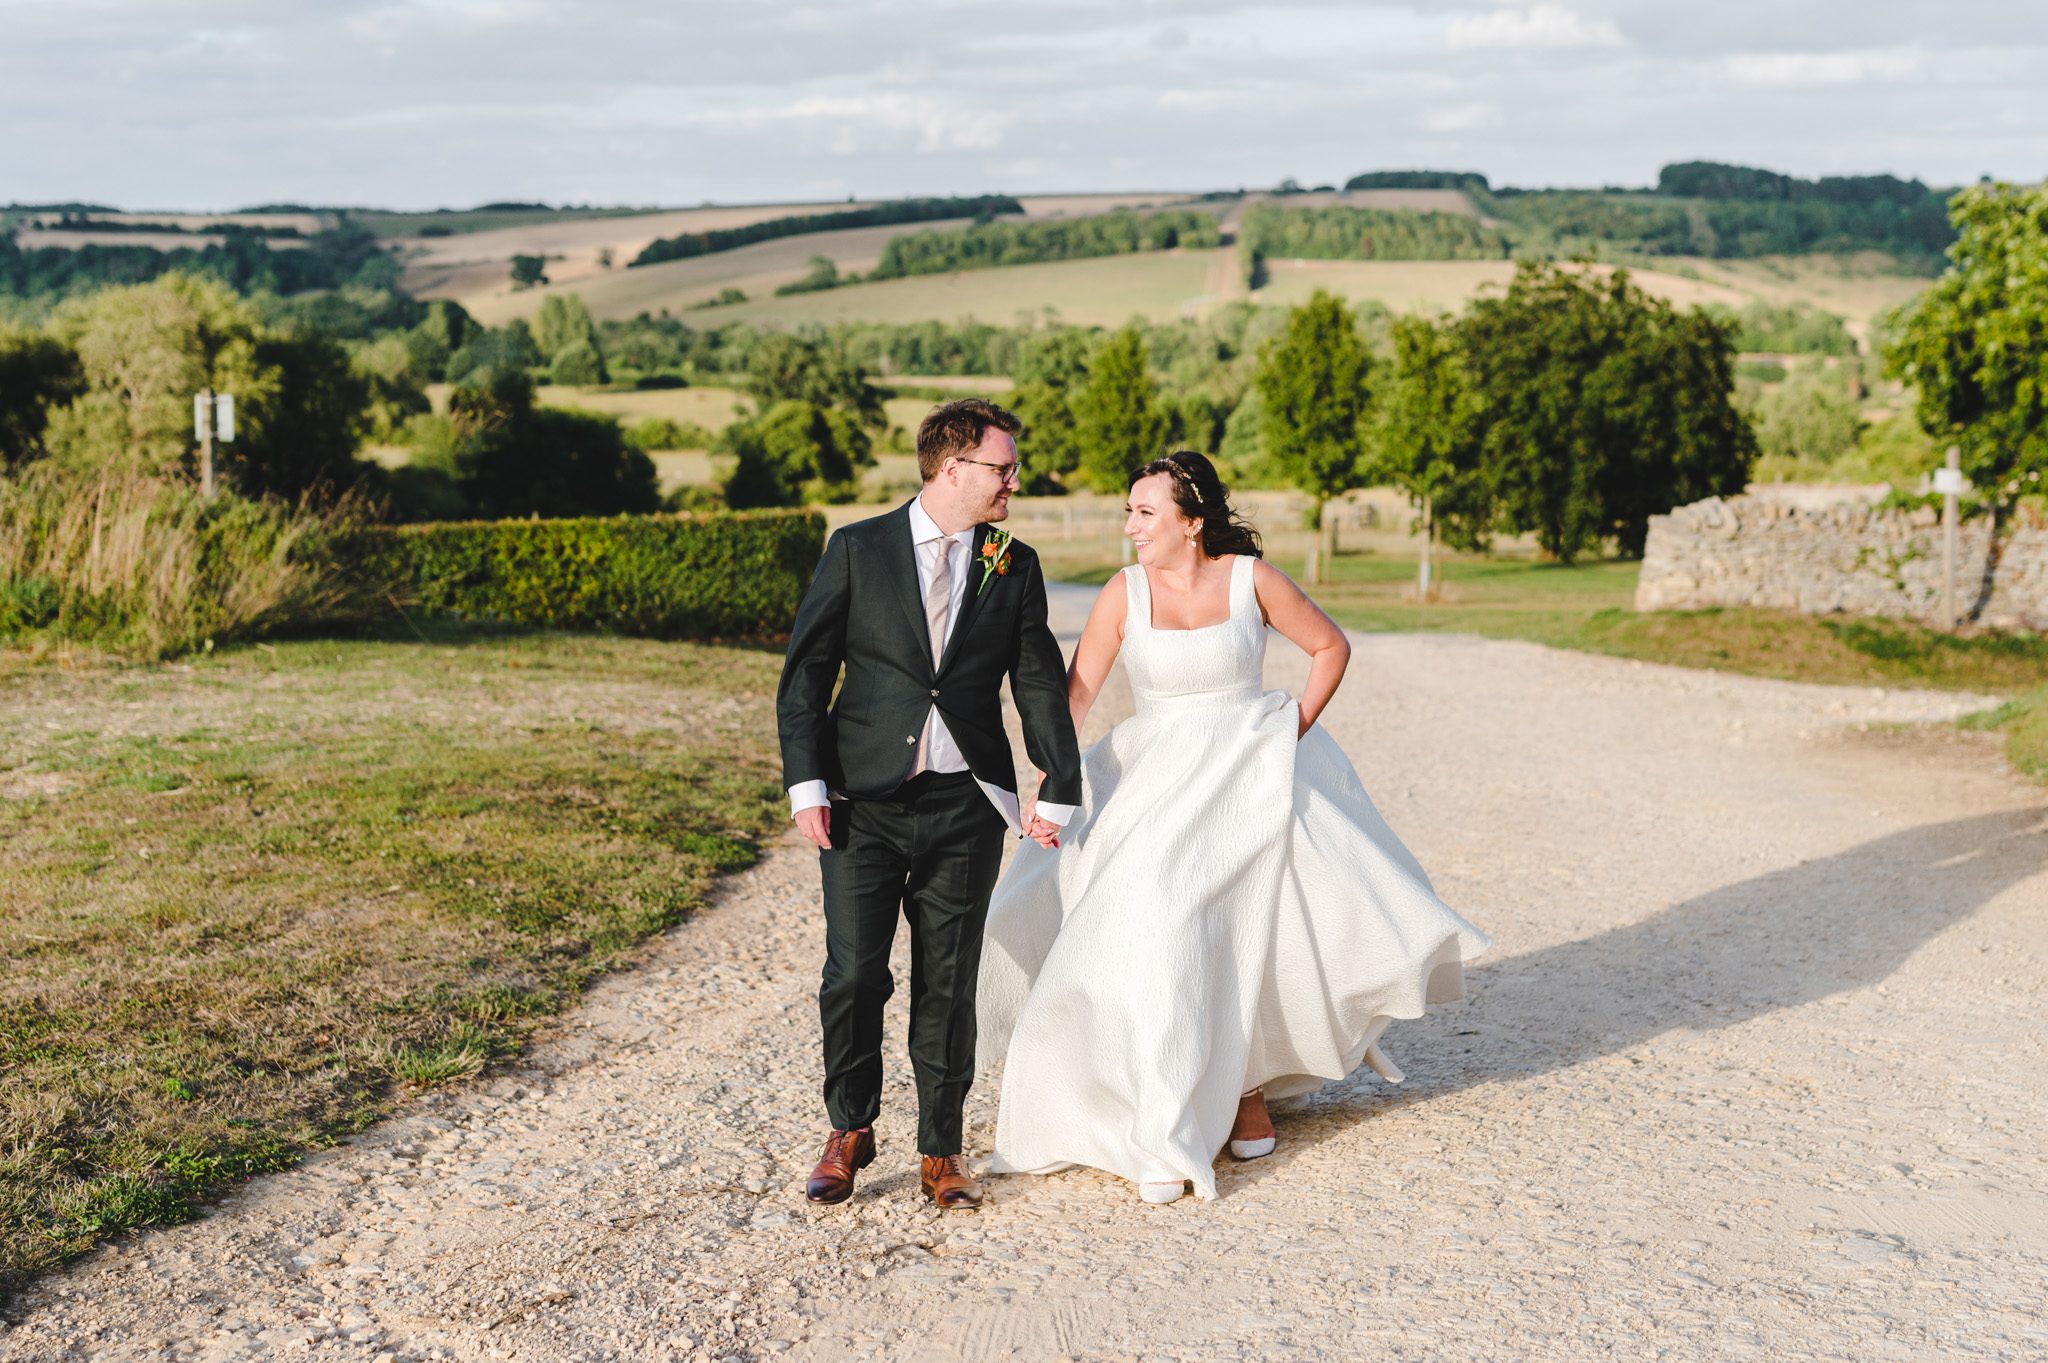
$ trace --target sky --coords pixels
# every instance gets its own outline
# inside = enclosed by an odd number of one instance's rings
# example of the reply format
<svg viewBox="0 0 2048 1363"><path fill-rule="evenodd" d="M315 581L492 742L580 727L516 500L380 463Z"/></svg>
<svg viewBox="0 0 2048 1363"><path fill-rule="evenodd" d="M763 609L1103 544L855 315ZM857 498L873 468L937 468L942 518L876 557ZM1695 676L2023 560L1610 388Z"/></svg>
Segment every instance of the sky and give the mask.
<svg viewBox="0 0 2048 1363"><path fill-rule="evenodd" d="M91 201L138 209L225 209L270 202L421 208L497 200L682 205L910 195L1270 187L1286 176L1314 186L1370 169L1425 167L1482 171L1497 185L1646 185L1671 160L1719 159L1806 175L1890 172L1941 185L2048 175L2048 4L2018 0L1550 0L1534 3L1173 0L327 0L0 0L0 202Z"/></svg>

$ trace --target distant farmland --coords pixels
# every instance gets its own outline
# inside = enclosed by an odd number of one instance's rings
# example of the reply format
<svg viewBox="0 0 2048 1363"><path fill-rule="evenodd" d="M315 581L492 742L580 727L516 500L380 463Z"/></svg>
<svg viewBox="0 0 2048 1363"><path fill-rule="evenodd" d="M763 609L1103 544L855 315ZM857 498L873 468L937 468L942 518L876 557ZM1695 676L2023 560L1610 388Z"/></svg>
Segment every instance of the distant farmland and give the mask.
<svg viewBox="0 0 2048 1363"><path fill-rule="evenodd" d="M979 320L1001 325L1049 311L1068 323L1114 327L1136 315L1163 321L1215 306L1216 264L1229 253L1212 249L1172 251L1039 264L892 280L782 298L772 297L772 283L801 275L803 259L823 238L805 237L608 276L575 286L598 318L626 317L667 307L693 324L708 327L739 320L785 328L840 321L902 322ZM1803 257L1731 262L1672 257L1660 269L1630 268L1644 289L1681 307L1717 303L1738 307L1759 299L1777 304L1806 303L1843 316L1855 331L1927 286L1924 278L1877 268L1883 257ZM1514 266L1506 261L1275 261L1268 261L1269 283L1252 296L1258 302L1293 305L1322 287L1350 300L1375 300L1398 312L1456 312L1484 289L1504 290ZM766 287L748 287L751 302L682 314L680 301L714 294L722 282L749 278ZM540 290L482 304L478 315L489 322L538 309ZM780 274L749 274L770 251L782 253Z"/></svg>
<svg viewBox="0 0 2048 1363"><path fill-rule="evenodd" d="M625 265L655 238L746 225L775 218L828 213L861 205L847 201L711 207L639 213L504 215L518 220L483 230L456 229L454 236L405 236L397 242L406 262L405 286L422 297L451 297L480 316L495 321L536 311L544 292L511 290L510 261L514 255L543 255L551 283L582 291L595 309L593 282L625 273ZM802 235L709 256L636 269L631 287L645 289L662 300L626 309L626 316L645 308L684 307L729 285L755 295L799 277L812 254L832 258L841 270L872 268L888 235L962 223L915 223ZM1181 202L1186 196L1177 192L1019 196L1028 217L1089 216L1117 208ZM483 215L412 215L413 230ZM742 268L712 263L750 250ZM609 271L599 264L599 253L610 249L614 265ZM377 231L396 214L365 218Z"/></svg>

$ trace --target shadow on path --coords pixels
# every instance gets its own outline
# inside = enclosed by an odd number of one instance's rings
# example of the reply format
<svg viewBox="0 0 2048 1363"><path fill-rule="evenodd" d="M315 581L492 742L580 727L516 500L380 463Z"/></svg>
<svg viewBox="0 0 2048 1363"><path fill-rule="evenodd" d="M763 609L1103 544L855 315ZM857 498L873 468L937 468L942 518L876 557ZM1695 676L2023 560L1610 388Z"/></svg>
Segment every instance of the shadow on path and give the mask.
<svg viewBox="0 0 2048 1363"><path fill-rule="evenodd" d="M1481 1084L1538 1076L1634 1048L1674 1029L1717 1029L1884 981L1935 935L1973 915L1997 894L2048 869L2048 805L1976 815L1902 830L1836 854L1716 889L1626 926L1493 962L1483 962L1467 977L1472 1000L1423 1046L1404 1051L1397 1023L1388 1048L1409 1068L1409 1081L1392 1095L1363 1074L1326 1087L1282 1131L1310 1143L1354 1121L1362 1108L1384 1110Z"/></svg>

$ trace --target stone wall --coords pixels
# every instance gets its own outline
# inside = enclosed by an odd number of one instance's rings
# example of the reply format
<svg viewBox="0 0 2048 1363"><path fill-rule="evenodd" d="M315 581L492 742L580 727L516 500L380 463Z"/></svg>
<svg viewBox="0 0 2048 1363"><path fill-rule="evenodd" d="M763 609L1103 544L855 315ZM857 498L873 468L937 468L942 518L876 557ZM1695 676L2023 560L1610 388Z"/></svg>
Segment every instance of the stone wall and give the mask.
<svg viewBox="0 0 2048 1363"><path fill-rule="evenodd" d="M1754 496L1704 500L1652 518L1636 598L1637 610L1748 606L1792 609L1811 614L1841 613L1915 618L1942 624L1942 536L1938 514L1931 509L1885 511L1852 502L1817 508ZM1959 526L1957 570L1958 604L1967 621L1984 627L2048 630L2048 527L2011 527L1992 542L1989 520L1979 517Z"/></svg>

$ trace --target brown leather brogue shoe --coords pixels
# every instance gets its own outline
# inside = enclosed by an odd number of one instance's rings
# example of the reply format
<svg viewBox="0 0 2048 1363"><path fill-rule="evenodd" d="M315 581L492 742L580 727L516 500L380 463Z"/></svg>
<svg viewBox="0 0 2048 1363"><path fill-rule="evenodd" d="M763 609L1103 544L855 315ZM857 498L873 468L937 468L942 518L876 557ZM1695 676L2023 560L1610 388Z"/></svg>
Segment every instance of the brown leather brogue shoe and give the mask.
<svg viewBox="0 0 2048 1363"><path fill-rule="evenodd" d="M823 1205L834 1204L847 1200L853 1192L855 1172L871 1164L875 1155L874 1133L870 1127L851 1131L833 1130L829 1135L822 1155L807 1181L806 1196L811 1203Z"/></svg>
<svg viewBox="0 0 2048 1363"><path fill-rule="evenodd" d="M960 1155L921 1157L921 1185L924 1193L940 1208L971 1210L978 1208L983 1198L983 1191L979 1183L966 1173Z"/></svg>

